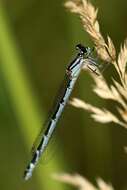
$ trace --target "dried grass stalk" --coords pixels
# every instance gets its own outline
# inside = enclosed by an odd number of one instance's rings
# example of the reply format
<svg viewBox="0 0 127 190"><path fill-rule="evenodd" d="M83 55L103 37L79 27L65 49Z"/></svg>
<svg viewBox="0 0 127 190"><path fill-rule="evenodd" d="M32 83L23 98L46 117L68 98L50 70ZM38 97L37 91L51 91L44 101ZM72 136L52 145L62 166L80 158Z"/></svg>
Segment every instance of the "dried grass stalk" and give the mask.
<svg viewBox="0 0 127 190"><path fill-rule="evenodd" d="M113 122L120 125L124 127L127 127L126 125L127 124L121 121L112 113L108 110L104 108L105 109L100 108L102 109L93 106L93 105L87 103L79 99L75 98L73 98L70 102L70 104L78 108L80 108L92 113L91 116L95 121L102 123L106 123Z"/></svg>
<svg viewBox="0 0 127 190"><path fill-rule="evenodd" d="M107 45L100 31L99 22L98 24L97 16L98 10L89 2L85 0L70 0L65 3L65 7L69 9L70 11L79 15L81 19L83 26L85 30L90 36L94 43L98 54L101 59L107 62L112 62L115 60L116 56L116 52L112 41L109 36L107 39L108 39L108 41Z"/></svg>
<svg viewBox="0 0 127 190"><path fill-rule="evenodd" d="M97 181L98 186L100 190L113 190L113 188L111 184L108 184L104 182L101 178L98 178Z"/></svg>
<svg viewBox="0 0 127 190"><path fill-rule="evenodd" d="M126 79L127 79L126 77L127 73L126 72L127 58L127 38L124 43L123 47L121 46L120 52L118 56L118 62L119 74L123 87L126 88L127 91L127 83Z"/></svg>
<svg viewBox="0 0 127 190"><path fill-rule="evenodd" d="M109 86L102 75L100 78L93 75L92 76L95 82L94 92L101 98L108 100L109 99L114 101L117 102L120 107L117 108L114 103L114 106L118 111L121 116L121 120L118 119L115 115L105 108L104 109L100 109L77 99L73 99L70 103L74 106L82 108L92 113L92 117L97 121L103 123L114 122L118 124L127 128L127 74L126 70L127 64L127 40L125 40L123 46L121 46L120 51L118 55L118 60L116 57L116 51L113 43L110 37L108 35L107 40L107 44L105 41L100 31L100 28L99 23L97 19L97 15L98 11L91 3L86 0L70 0L65 3L65 5L70 11L75 13L79 15L83 25L83 28L87 31L94 43L98 54L101 59L107 62L109 62L113 64L115 69L119 76L120 82L117 82L114 78L113 81L113 85Z"/></svg>
<svg viewBox="0 0 127 190"><path fill-rule="evenodd" d="M126 109L127 109L127 105L125 99L121 98L123 97L121 96L127 97L126 94L127 96L127 92L124 89L118 82L114 80L114 84L115 84L117 85L112 85L109 87L105 79L103 78L105 77L97 77L94 75L90 75L92 76L94 80L96 85L94 87L94 89L93 89L96 94L100 97L104 99L110 99L117 102L122 105L123 108Z"/></svg>
<svg viewBox="0 0 127 190"><path fill-rule="evenodd" d="M97 179L97 186L99 187L96 187L90 182L85 178L81 176L78 174L71 175L69 174L56 174L52 176L54 177L53 178L57 179L56 180L70 184L76 187L80 190L113 190L113 187L109 184L106 183L100 178Z"/></svg>

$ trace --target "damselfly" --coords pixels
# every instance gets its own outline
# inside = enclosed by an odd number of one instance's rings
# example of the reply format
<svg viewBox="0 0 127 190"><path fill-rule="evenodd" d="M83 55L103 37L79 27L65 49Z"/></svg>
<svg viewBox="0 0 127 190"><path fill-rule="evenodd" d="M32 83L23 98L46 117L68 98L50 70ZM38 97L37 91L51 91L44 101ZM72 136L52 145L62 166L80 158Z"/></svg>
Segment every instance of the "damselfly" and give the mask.
<svg viewBox="0 0 127 190"><path fill-rule="evenodd" d="M85 47L80 44L79 43L76 47L77 50L79 51L76 57L70 64L67 68L66 70L64 88L62 94L61 94L59 99L54 107L54 108L48 121L46 124L46 129L43 134L42 132L41 134L41 138L33 154L33 156L24 173L24 179L27 180L32 176L32 173L39 160L40 156L42 155L46 148L46 147L50 140L55 128L58 121L68 100L73 89L75 83L78 77L83 66L84 65L86 64L88 68L94 72L96 72L96 68L97 64L90 56L93 50L94 49L88 48L90 47Z"/></svg>

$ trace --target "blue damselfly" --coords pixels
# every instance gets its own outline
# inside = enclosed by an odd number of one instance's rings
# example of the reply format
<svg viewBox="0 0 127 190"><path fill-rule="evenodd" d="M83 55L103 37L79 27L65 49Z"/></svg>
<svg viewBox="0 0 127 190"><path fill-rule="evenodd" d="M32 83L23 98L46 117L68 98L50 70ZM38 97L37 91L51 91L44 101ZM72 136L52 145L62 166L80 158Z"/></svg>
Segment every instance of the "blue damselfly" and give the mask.
<svg viewBox="0 0 127 190"><path fill-rule="evenodd" d="M88 47L84 47L83 45L79 44L75 47L79 51L76 57L69 65L66 70L64 84L64 88L61 95L59 99L54 106L53 110L46 124L46 130L40 134L41 136L40 140L38 143L37 147L33 153L33 156L26 169L24 173L24 179L27 180L32 176L32 173L35 167L38 162L41 155L42 155L46 148L53 133L57 123L66 104L74 87L76 81L81 71L83 66L86 64L87 67L91 70L97 74L96 70L97 66L97 64L91 56L90 56L93 50L94 49L92 49Z"/></svg>

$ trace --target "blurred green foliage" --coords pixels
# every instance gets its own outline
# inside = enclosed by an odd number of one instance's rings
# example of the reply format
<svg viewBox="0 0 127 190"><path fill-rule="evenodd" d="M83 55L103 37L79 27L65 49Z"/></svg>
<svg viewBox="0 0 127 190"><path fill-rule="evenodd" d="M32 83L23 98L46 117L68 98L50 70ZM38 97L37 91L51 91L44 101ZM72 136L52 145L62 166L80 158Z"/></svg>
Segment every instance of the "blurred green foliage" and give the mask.
<svg viewBox="0 0 127 190"><path fill-rule="evenodd" d="M77 43L81 42L87 45L93 46L88 35L84 31L78 18L65 10L63 1L57 0L53 1L27 0L18 1L14 0L9 1L0 1L0 114L0 123L1 127L0 148L1 152L0 161L0 186L2 190L21 189L39 189L50 189L68 189L65 185L59 183L51 179L51 174L57 172L77 172L87 177L88 179L93 181L99 176L112 183L118 189L127 189L126 177L127 165L127 157L123 151L123 147L127 144L126 135L126 130L114 125L103 126L90 119L89 114L71 107L68 105L59 123L58 137L55 142L58 143L60 148L57 150L55 158L52 158L47 165L39 165L33 175L32 179L27 182L23 181L22 177L24 169L30 156L30 148L41 126L45 119L57 90L63 78L66 66L74 56L75 52L74 48ZM113 0L93 0L94 5L99 8L99 19L102 32L105 37L108 33L113 40L118 50L121 42L123 41L127 34L126 22L127 18L127 1ZM91 102L97 105L103 106L102 102L97 99L92 92L92 86L93 82L87 73L82 73L77 83L72 96L76 96Z"/></svg>

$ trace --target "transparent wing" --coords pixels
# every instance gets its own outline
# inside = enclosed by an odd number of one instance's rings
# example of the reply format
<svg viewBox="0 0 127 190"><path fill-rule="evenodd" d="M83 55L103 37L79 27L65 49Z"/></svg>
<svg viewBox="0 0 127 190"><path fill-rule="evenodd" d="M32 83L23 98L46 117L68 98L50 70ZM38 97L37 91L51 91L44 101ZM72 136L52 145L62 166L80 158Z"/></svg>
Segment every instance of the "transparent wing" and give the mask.
<svg viewBox="0 0 127 190"><path fill-rule="evenodd" d="M48 145L42 155L40 159L40 164L46 165L51 161L56 158L59 152L60 148L60 142L59 144L58 140L57 136L58 138L58 133L59 129L57 129L54 133L48 144Z"/></svg>
<svg viewBox="0 0 127 190"><path fill-rule="evenodd" d="M91 57L84 59L84 63L83 68L85 71L87 69L93 72L97 75L99 75L103 73L104 71L109 65L108 63L100 63L100 62L96 57L96 59L92 57Z"/></svg>
<svg viewBox="0 0 127 190"><path fill-rule="evenodd" d="M48 144L41 156L40 159L39 163L44 165L49 163L50 161L51 160L55 158L57 154L55 153L59 152L60 145L58 141L58 136L60 129L59 127L58 129L54 131L53 135L50 139ZM38 145L41 140L41 139L43 136L45 129L44 130L43 128L42 133L39 133L35 140L35 142L33 144L31 151L32 156L33 156Z"/></svg>
<svg viewBox="0 0 127 190"><path fill-rule="evenodd" d="M31 151L31 152L33 156L35 152L39 143L40 143L45 131L46 131L48 124L49 123L51 118L54 113L54 112L58 105L60 100L64 93L67 85L68 83L69 78L66 74L64 78L64 79L61 85L55 98L53 103L52 107L49 112L48 117L46 120L46 121L42 127L40 131L33 144ZM49 153L46 152L53 152L55 151L50 151L54 149L52 148L57 146L55 144L57 143L53 143L56 141L52 139L55 139L54 133L52 138L51 136L51 138L44 152L44 155L48 155ZM43 158L43 155L42 156Z"/></svg>

